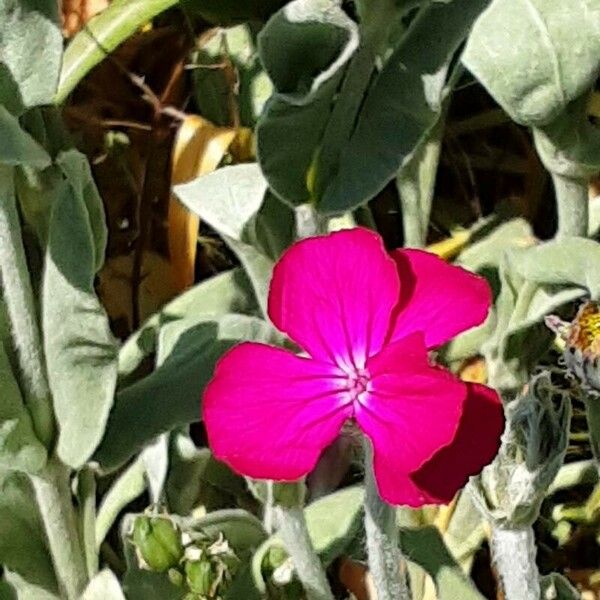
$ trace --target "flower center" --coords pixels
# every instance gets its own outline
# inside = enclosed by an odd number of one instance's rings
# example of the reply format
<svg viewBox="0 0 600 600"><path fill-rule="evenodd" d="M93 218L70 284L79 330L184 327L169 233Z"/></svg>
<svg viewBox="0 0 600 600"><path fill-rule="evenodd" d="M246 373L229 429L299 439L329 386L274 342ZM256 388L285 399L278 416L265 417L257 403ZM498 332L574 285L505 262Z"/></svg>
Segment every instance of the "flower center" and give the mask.
<svg viewBox="0 0 600 600"><path fill-rule="evenodd" d="M349 374L347 381L347 388L352 401L361 401L369 390L370 376L366 369L357 369L356 371Z"/></svg>

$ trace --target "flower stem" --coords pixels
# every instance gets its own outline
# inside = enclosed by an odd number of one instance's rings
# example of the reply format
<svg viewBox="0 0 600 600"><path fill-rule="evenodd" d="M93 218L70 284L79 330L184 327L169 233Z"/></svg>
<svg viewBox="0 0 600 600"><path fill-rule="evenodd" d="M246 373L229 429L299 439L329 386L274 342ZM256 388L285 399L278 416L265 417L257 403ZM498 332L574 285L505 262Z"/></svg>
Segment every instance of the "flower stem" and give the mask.
<svg viewBox="0 0 600 600"><path fill-rule="evenodd" d="M536 549L533 529L529 526L521 528L504 528L494 527L492 532L491 545L493 560L498 571L506 600L540 600L539 572L535 561Z"/></svg>
<svg viewBox="0 0 600 600"><path fill-rule="evenodd" d="M380 498L373 471L373 454L371 444L365 439L365 525L370 572L377 592L377 600L410 600L411 596L406 579L403 557L400 548L395 509Z"/></svg>
<svg viewBox="0 0 600 600"><path fill-rule="evenodd" d="M585 180L571 178L552 172L552 178L555 189L558 215L558 228L556 236L558 238L569 236L577 236L588 237L589 207L588 190Z"/></svg>
<svg viewBox="0 0 600 600"><path fill-rule="evenodd" d="M429 220L433 198L436 178L439 162L445 120L443 116L431 132L428 139L420 145L410 160L399 169L396 179L396 184L400 200L403 224L404 246L416 248L420 248L426 245Z"/></svg>
<svg viewBox="0 0 600 600"><path fill-rule="evenodd" d="M325 573L323 569L319 558L313 548L309 535L302 507L292 507L276 506L276 516L279 527L279 534L283 541L294 564L299 579L304 587L307 600L333 600L333 596Z"/></svg>
<svg viewBox="0 0 600 600"><path fill-rule="evenodd" d="M86 563L88 577L91 579L97 574L99 566L97 546L95 534L96 526L96 493L97 493L95 472L87 465L79 472L78 479L78 496L80 508L82 540Z"/></svg>
<svg viewBox="0 0 600 600"><path fill-rule="evenodd" d="M37 313L21 233L21 227L14 188L13 171L8 167L0 164L0 275L3 299L10 319L12 339L16 349L20 377L26 403L38 438L49 448L54 434L54 426L49 389L45 373L41 339L38 324Z"/></svg>
<svg viewBox="0 0 600 600"><path fill-rule="evenodd" d="M58 583L62 596L68 600L77 600L87 584L86 566L81 546L75 511L71 498L68 468L52 458L42 473L30 476L39 509L46 533Z"/></svg>

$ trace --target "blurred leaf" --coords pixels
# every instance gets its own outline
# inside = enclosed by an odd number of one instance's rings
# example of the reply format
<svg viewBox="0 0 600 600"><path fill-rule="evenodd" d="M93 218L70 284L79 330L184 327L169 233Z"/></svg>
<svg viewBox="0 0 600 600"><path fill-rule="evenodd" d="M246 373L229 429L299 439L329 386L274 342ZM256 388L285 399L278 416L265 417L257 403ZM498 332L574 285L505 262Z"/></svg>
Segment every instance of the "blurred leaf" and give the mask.
<svg viewBox="0 0 600 600"><path fill-rule="evenodd" d="M12 474L0 473L0 565L20 575L15 580L24 579L23 585L29 584L43 589L52 594L58 593L52 562L45 540L45 535L32 490L28 480L20 474ZM33 599L34 595L28 596Z"/></svg>
<svg viewBox="0 0 600 600"><path fill-rule="evenodd" d="M12 368L2 342L0 339L0 387L2 394L0 401L0 467L19 471L36 472L44 466L47 456L46 449L37 438L34 432L30 416L25 408L18 384L13 374Z"/></svg>
<svg viewBox="0 0 600 600"><path fill-rule="evenodd" d="M3 600L61 600L57 593L52 593L42 587L29 582L18 574L5 568L4 573L5 580L0 580L0 597Z"/></svg>
<svg viewBox="0 0 600 600"><path fill-rule="evenodd" d="M192 317L196 314L210 314L216 317L232 312L247 314L255 313L257 309L255 298L248 279L241 268L235 268L229 271L219 274L196 285L174 299L146 321L123 345L119 354L119 377L125 378L132 374L143 359L156 351L159 331L164 324L187 317Z"/></svg>
<svg viewBox="0 0 600 600"><path fill-rule="evenodd" d="M314 547L324 564L328 565L336 558L347 551L349 545L359 533L362 524L364 492L362 487L356 486L343 489L321 498L306 507L305 514L308 530Z"/></svg>
<svg viewBox="0 0 600 600"><path fill-rule="evenodd" d="M83 594L80 600L126 600L118 580L112 571L104 569L91 580Z"/></svg>
<svg viewBox="0 0 600 600"><path fill-rule="evenodd" d="M76 35L68 45L63 57L59 86L54 101L61 104L84 77L111 52L154 17L177 4L179 0L114 0L108 8L88 22L87 26Z"/></svg>
<svg viewBox="0 0 600 600"><path fill-rule="evenodd" d="M542 598L550 598L554 600L578 600L583 597L579 593L564 576L557 573L552 573L548 575L542 576L540 581L542 594Z"/></svg>
<svg viewBox="0 0 600 600"><path fill-rule="evenodd" d="M172 152L171 179L172 185L182 184L216 169L236 136L235 129L216 127L208 121L196 115L189 115L182 122L177 134ZM195 275L195 265L198 237L199 217L187 208L172 194L169 203L168 221L169 243L169 255L178 289L184 290L193 284Z"/></svg>
<svg viewBox="0 0 600 600"><path fill-rule="evenodd" d="M547 124L559 115L568 104L593 86L600 68L600 7L595 0L575 0L567 5L561 0L493 0L490 6L475 23L463 56L463 63L483 84L494 98L514 120L521 124L538 126Z"/></svg>
<svg viewBox="0 0 600 600"><path fill-rule="evenodd" d="M166 574L153 572L140 569L129 569L125 574L123 581L123 587L127 600L183 600L186 593L184 588L175 586L168 578Z"/></svg>
<svg viewBox="0 0 600 600"><path fill-rule="evenodd" d="M2 139L2 144L0 144L0 163L8 165L28 165L33 167L44 168L50 164L51 159L42 147L27 133L21 128L16 117L9 113L4 106L0 103L0 139Z"/></svg>
<svg viewBox="0 0 600 600"><path fill-rule="evenodd" d="M53 394L55 411L60 430L57 451L63 462L75 468L85 463L101 440L113 400L117 373L117 347L109 328L108 319L94 292L94 277L103 260L105 233L100 200L96 193L89 193L90 181L68 171L71 184L56 200L52 208L42 288L42 315L45 351L50 387Z"/></svg>
<svg viewBox="0 0 600 600"><path fill-rule="evenodd" d="M508 255L509 267L526 280L542 284L565 285L574 285L587 289L593 299L600 297L600 244L592 240L574 237L572 238L550 241L525 250L512 250Z"/></svg>
<svg viewBox="0 0 600 600"><path fill-rule="evenodd" d="M219 317L211 315L173 322L161 329L158 347L159 361L157 369L148 376L119 391L102 442L95 455L96 459L104 469L112 469L120 465L158 435L183 425L200 420L200 403L203 389L210 379L216 362L223 353L237 342L245 340L257 340L267 342L279 340L280 336L265 322L257 318L232 314Z"/></svg>
<svg viewBox="0 0 600 600"><path fill-rule="evenodd" d="M30 107L51 103L57 86L63 47L62 35L59 27L58 4L53 0L0 0L0 105L6 105L12 113L19 113Z"/></svg>
<svg viewBox="0 0 600 600"><path fill-rule="evenodd" d="M446 547L436 527L429 526L416 529L400 529L400 545L404 550L408 560L419 565L431 576L435 583L439 600L484 600L484 596L480 593L472 582L467 578Z"/></svg>

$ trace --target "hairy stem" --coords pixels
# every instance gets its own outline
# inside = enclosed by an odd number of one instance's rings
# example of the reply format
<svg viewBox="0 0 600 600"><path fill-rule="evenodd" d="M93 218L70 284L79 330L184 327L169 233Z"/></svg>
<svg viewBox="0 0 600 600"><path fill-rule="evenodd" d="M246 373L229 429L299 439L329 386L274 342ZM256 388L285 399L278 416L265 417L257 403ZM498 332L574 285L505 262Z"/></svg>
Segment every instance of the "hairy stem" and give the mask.
<svg viewBox="0 0 600 600"><path fill-rule="evenodd" d="M575 236L587 237L588 233L589 213L589 204L587 184L584 180L569 178L556 173L552 173L552 178L555 189L557 205L558 219L558 227L556 237Z"/></svg>
<svg viewBox="0 0 600 600"><path fill-rule="evenodd" d="M400 549L395 509L382 500L379 494L373 472L373 456L371 444L365 439L365 525L369 566L377 594L377 600L410 600L411 596L407 583L402 553Z"/></svg>
<svg viewBox="0 0 600 600"><path fill-rule="evenodd" d="M12 169L0 164L0 274L3 300L9 317L13 342L16 349L19 366L19 378L23 388L24 398L37 435L46 446L50 446L54 433L54 426L49 389L45 372L41 338L38 324L37 313L21 233L21 226L17 206Z"/></svg>
<svg viewBox="0 0 600 600"><path fill-rule="evenodd" d="M85 588L87 581L86 566L81 546L76 514L71 498L68 468L52 458L41 474L30 476L44 526L57 579L62 596L68 600L77 600Z"/></svg>
<svg viewBox="0 0 600 600"><path fill-rule="evenodd" d="M396 184L401 204L404 238L404 245L408 247L420 248L426 245L428 226L440 156L442 136L444 129L444 120L443 116L431 132L426 142L422 143L410 160L399 169L396 179Z"/></svg>
<svg viewBox="0 0 600 600"><path fill-rule="evenodd" d="M320 561L312 546L302 508L276 506L276 516L279 527L279 534L283 541L294 564L298 577L305 589L307 600L333 600L333 595Z"/></svg>
<svg viewBox="0 0 600 600"><path fill-rule="evenodd" d="M81 509L81 534L86 563L88 577L91 579L97 574L99 567L98 555L95 532L96 524L96 480L94 471L89 467L85 466L80 472L78 476L78 492L79 502Z"/></svg>
<svg viewBox="0 0 600 600"><path fill-rule="evenodd" d="M498 571L506 600L540 600L539 572L535 561L536 551L533 529L529 527L506 529L494 527L492 532L491 545L493 560Z"/></svg>

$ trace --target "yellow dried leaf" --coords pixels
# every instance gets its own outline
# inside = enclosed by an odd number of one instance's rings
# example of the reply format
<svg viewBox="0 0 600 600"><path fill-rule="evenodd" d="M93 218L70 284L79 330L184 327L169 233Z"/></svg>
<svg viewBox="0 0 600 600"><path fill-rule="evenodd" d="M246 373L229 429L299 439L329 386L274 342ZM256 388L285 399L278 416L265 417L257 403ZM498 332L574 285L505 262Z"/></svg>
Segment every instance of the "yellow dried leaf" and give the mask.
<svg viewBox="0 0 600 600"><path fill-rule="evenodd" d="M172 156L171 177L172 185L186 183L199 176L214 171L220 163L238 134L234 128L218 127L197 115L188 115L182 123L175 140ZM169 202L168 221L169 255L173 269L175 286L180 292L193 284L199 221L198 217L192 213L172 194Z"/></svg>

